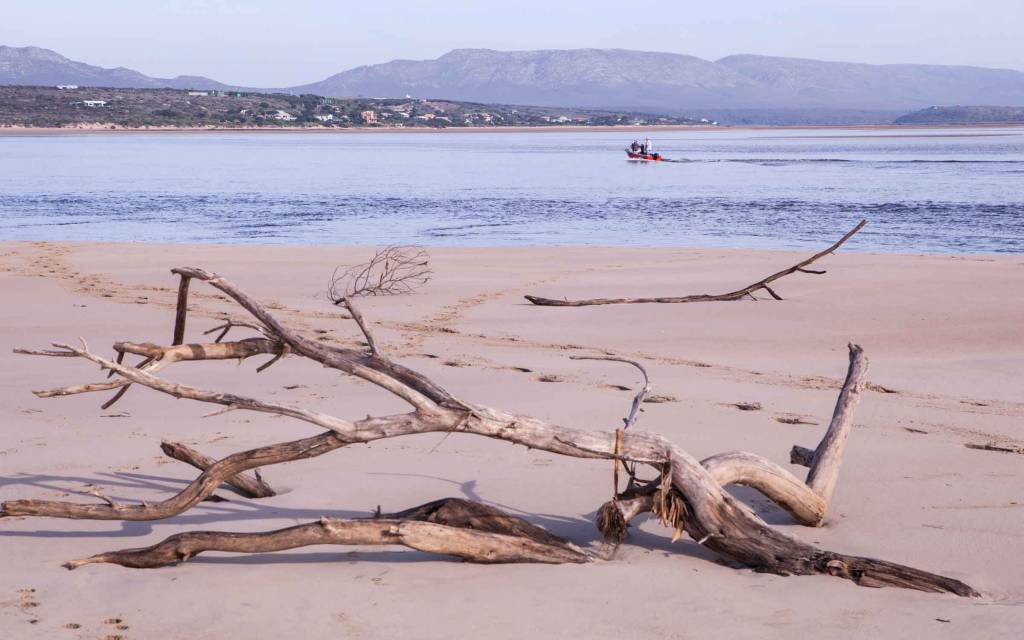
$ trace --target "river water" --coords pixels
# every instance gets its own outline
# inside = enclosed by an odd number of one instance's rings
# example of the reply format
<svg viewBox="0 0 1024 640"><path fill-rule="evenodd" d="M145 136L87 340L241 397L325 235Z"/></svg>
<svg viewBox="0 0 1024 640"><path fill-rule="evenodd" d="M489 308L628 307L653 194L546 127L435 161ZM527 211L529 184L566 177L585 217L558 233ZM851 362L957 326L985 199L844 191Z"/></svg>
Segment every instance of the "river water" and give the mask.
<svg viewBox="0 0 1024 640"><path fill-rule="evenodd" d="M871 222L848 246L848 250L955 253L1024 251L1024 129L970 129L661 131L648 133L659 151L675 163L628 163L622 150L640 131L603 132L385 133L145 133L0 135L0 239L325 244L409 243L458 246L585 244L606 245L796 248L818 247L842 234L864 216Z"/></svg>

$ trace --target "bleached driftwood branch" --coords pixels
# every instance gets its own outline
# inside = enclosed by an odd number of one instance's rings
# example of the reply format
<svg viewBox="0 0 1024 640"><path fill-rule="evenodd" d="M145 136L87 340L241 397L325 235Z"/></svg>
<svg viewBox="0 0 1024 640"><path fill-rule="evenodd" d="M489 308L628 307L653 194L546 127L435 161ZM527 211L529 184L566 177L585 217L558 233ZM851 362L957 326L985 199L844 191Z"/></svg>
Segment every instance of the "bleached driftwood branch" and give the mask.
<svg viewBox="0 0 1024 640"><path fill-rule="evenodd" d="M533 304L543 306L582 306L641 303L681 303L723 301L736 301L748 297L755 299L754 293L763 290L776 300L784 299L769 285L777 280L797 272L818 275L826 274L826 271L806 269L809 265L821 258L833 253L866 225L868 220L862 220L850 231L828 248L788 268L782 270L740 289L723 294L698 294L675 297L607 298L583 299L572 300L546 298L527 294L525 298Z"/></svg>
<svg viewBox="0 0 1024 640"><path fill-rule="evenodd" d="M274 464L318 456L350 444L431 432L455 432L479 435L571 457L612 460L650 466L658 473L658 480L625 493L600 510L599 525L606 537L624 538L630 517L652 510L666 524L725 557L758 570L782 574L831 574L867 586L893 586L973 596L978 593L960 581L896 564L822 550L768 526L751 509L724 490L728 484L745 484L762 492L806 525L821 525L834 490L854 407L865 384L867 360L859 346L850 345L850 366L830 426L814 453L806 483L771 461L750 453L725 453L700 461L660 435L635 429L609 431L559 426L531 417L460 400L428 378L379 354L324 344L293 331L238 287L218 275L193 267L172 270L183 278L203 281L229 296L255 318L267 337L230 342L162 347L147 345L124 350L151 358L147 365L131 366L94 354L87 346L55 345L58 350L41 354L84 358L119 376L106 384L135 384L174 396L241 410L257 411L290 417L325 429L321 434L232 454L206 467L200 476L175 496L154 504L124 504L111 501L92 504L42 500L4 501L0 515L122 520L152 520L170 517L191 508L223 483L245 471ZM541 541L536 531L482 531L473 523L471 536L461 526L420 527L410 515L381 522L331 520L263 534L203 532L180 534L150 548L108 553L77 562L113 562L130 566L156 566L185 559L205 549L247 552L270 551L309 544L399 544L480 561L576 562L591 558L566 542ZM285 351L377 385L410 404L411 412L350 421L302 407L182 385L155 375L171 362L280 354ZM37 393L45 397L99 390L94 384ZM176 324L184 322L185 313L178 313Z"/></svg>
<svg viewBox="0 0 1024 640"><path fill-rule="evenodd" d="M240 473L225 479L225 484L230 486L242 496L250 498L265 498L277 495L275 490L261 478L257 469L254 474ZM165 455L190 465L202 471L210 468L218 461L182 443L163 441L160 446Z"/></svg>
<svg viewBox="0 0 1024 640"><path fill-rule="evenodd" d="M364 519L322 518L315 522L262 533L188 532L174 535L151 547L108 552L64 563L69 570L91 563L112 563L133 568L155 568L183 562L205 551L223 551L241 553L260 553L323 544L346 545L400 545L426 552L457 556L472 562L485 563L534 562L552 564L589 562L593 557L575 545L521 519L506 514L495 508L467 500L448 498L423 505L400 513Z"/></svg>

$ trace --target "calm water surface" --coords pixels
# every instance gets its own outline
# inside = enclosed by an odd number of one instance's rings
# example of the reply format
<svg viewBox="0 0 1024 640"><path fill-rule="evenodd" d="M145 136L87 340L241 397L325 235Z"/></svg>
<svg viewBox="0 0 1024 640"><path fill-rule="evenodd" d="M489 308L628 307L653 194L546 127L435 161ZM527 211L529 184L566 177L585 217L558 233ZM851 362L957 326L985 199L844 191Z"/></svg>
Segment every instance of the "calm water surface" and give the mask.
<svg viewBox="0 0 1024 640"><path fill-rule="evenodd" d="M903 130L883 131L825 130L657 132L650 135L664 155L687 163L628 163L622 150L637 132L396 133L284 134L256 133L192 134L185 133L0 136L0 239L121 240L176 242L479 245L575 244L800 248L821 246L866 216L872 223L849 245L850 249L919 252L1024 252L1024 129Z"/></svg>

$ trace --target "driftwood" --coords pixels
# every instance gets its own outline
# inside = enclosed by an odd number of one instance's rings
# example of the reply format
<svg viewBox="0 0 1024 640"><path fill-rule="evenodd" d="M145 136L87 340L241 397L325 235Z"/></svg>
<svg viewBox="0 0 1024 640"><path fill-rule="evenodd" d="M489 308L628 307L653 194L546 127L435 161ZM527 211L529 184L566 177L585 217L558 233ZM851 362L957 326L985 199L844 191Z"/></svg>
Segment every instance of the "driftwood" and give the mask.
<svg viewBox="0 0 1024 640"><path fill-rule="evenodd" d="M228 485L242 496L250 498L265 498L277 495L276 491L265 482L256 468L253 475L242 473L230 477L225 480L224 484ZM216 460L181 443L165 441L160 444L162 450L167 456L185 463L204 471L215 464Z"/></svg>
<svg viewBox="0 0 1024 640"><path fill-rule="evenodd" d="M525 298L533 304L543 306L582 306L645 303L681 303L723 301L736 301L749 297L756 300L754 293L763 290L776 300L784 299L769 285L777 280L797 272L818 275L824 275L827 271L806 269L809 265L823 257L833 253L866 225L868 220L861 220L853 229L828 248L786 269L782 270L740 289L722 294L698 294L676 297L612 298L581 299L575 300L546 298L527 294Z"/></svg>
<svg viewBox="0 0 1024 640"><path fill-rule="evenodd" d="M965 443L964 447L972 449L998 452L1005 453L1011 453L1024 454L1024 447L1012 446L1008 446L992 444Z"/></svg>
<svg viewBox="0 0 1024 640"><path fill-rule="evenodd" d="M822 525L835 487L854 407L866 382L867 359L859 347L850 344L850 366L830 424L821 442L807 458L810 469L806 483L772 461L750 453L725 453L700 461L660 435L632 428L613 431L566 427L459 399L429 379L377 353L327 345L294 332L238 287L221 277L198 268L173 269L181 277L204 282L226 294L252 315L262 336L238 341L162 347L119 342L114 351L141 355L145 364L132 366L94 354L87 346L55 345L56 350L33 353L86 359L116 374L114 380L36 392L40 397L62 396L139 385L176 397L220 405L221 411L248 410L290 417L324 429L318 435L232 454L211 464L179 494L157 503L128 504L111 501L90 504L44 500L13 500L2 503L0 517L38 516L109 520L153 520L172 517L198 504L223 483L250 469L318 456L348 445L413 434L454 432L479 435L571 457L612 460L617 464L647 466L657 473L656 480L638 483L599 510L598 527L614 543L626 538L629 520L649 510L679 535L685 534L722 556L759 571L781 574L830 574L867 586L893 586L976 597L977 591L960 581L888 562L824 551L771 527L724 489L731 484L744 484L762 492L806 526ZM479 519L428 521L434 527L421 526L420 509L375 520L327 520L262 534L202 532L180 534L152 547L105 554L70 563L113 562L133 566L158 566L187 558L203 550L262 552L313 544L403 544L413 548L487 562L582 562L592 556L522 521L511 519L496 530L480 526ZM385 389L413 407L410 412L351 421L304 407L177 384L155 374L172 363L202 360L244 359L263 354L276 359L284 354L307 358ZM366 323L359 323L370 344L376 344ZM478 505L466 509L491 509Z"/></svg>
<svg viewBox="0 0 1024 640"><path fill-rule="evenodd" d="M153 546L98 554L91 557L67 562L64 566L70 569L93 563L112 563L133 568L157 568L183 562L205 551L222 551L242 553L277 551L321 544L350 545L400 545L426 552L457 556L471 562L486 563L532 562L557 564L590 562L593 556L571 543L527 522L489 506L466 500L448 498L398 513L366 519L322 518L318 521L264 533L190 532L174 535Z"/></svg>
<svg viewBox="0 0 1024 640"><path fill-rule="evenodd" d="M335 268L328 287L328 297L336 304L347 298L367 296L393 295L409 293L426 284L432 276L428 253L423 247L407 245L391 245L377 251L369 261L359 265Z"/></svg>

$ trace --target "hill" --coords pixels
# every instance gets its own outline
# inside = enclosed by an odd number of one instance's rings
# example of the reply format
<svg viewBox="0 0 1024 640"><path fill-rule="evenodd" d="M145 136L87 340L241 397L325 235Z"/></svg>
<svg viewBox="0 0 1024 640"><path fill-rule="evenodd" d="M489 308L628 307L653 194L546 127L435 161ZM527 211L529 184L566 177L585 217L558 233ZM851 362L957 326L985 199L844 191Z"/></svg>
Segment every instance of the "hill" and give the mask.
<svg viewBox="0 0 1024 640"><path fill-rule="evenodd" d="M375 127L443 128L456 127L553 126L561 125L600 126L646 124L698 124L681 117L658 117L644 114L568 108L490 105L446 100L349 98L343 99L306 94L300 95L212 90L76 88L0 86L0 127L138 128L153 127L187 128Z"/></svg>
<svg viewBox="0 0 1024 640"><path fill-rule="evenodd" d="M414 61L402 60L354 69L296 89L329 95L422 95L491 102L514 101L545 105L571 105L654 110L673 113L748 111L792 111L800 120L812 115L810 111L839 113L874 112L881 122L889 120L895 112L938 104L1024 104L1024 73L1011 70L925 65L875 65L736 54L714 62L687 55L620 50L595 49L503 52L481 49L460 49L433 60Z"/></svg>
<svg viewBox="0 0 1024 640"><path fill-rule="evenodd" d="M801 124L886 123L906 111L942 104L993 104L1024 105L1024 71L973 67L902 64L879 65L751 55L732 55L713 62L689 55L612 49L497 51L486 49L458 49L431 60L399 60L347 70L318 82L285 89L292 93L330 96L391 98L409 96L495 104L528 104L556 107L573 107L705 117L731 123ZM75 84L82 86L153 88L240 89L200 76L153 78L126 68L107 69L77 62L45 49L0 47L0 84L35 85Z"/></svg>
<svg viewBox="0 0 1024 640"><path fill-rule="evenodd" d="M1024 123L1024 107L980 106L964 106L942 107L934 106L903 115L895 120L896 124L912 125L921 124L989 124Z"/></svg>
<svg viewBox="0 0 1024 640"><path fill-rule="evenodd" d="M221 90L240 89L200 76L178 76L174 78L154 78L124 67L104 68L71 60L51 50L35 47L18 48L0 45L0 85L31 85L35 86L58 85L75 85L95 87L138 88L174 88L217 89Z"/></svg>

